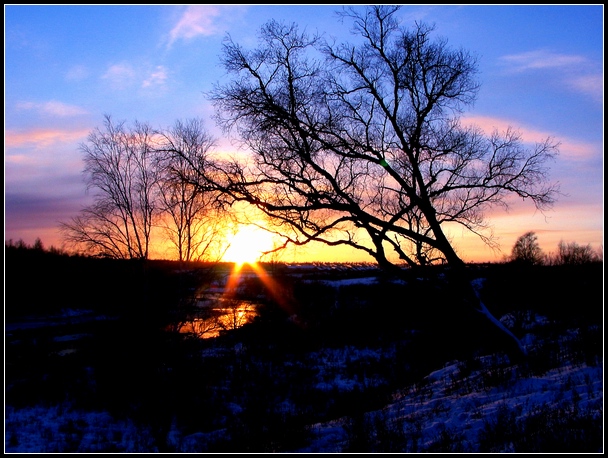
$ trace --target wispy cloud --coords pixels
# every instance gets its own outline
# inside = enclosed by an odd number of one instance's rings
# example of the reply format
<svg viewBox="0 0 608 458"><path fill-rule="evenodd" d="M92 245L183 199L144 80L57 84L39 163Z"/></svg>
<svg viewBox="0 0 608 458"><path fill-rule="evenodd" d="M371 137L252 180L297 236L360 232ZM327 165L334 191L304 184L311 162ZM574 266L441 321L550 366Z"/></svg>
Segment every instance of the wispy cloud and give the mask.
<svg viewBox="0 0 608 458"><path fill-rule="evenodd" d="M546 50L535 50L518 54L507 55L500 58L500 62L508 72L519 73L530 71L554 70L559 68L560 72L554 72L554 76L561 80L562 84L570 89L590 96L599 103L603 103L603 73L598 70L598 64L584 56L578 55L556 53Z"/></svg>
<svg viewBox="0 0 608 458"><path fill-rule="evenodd" d="M604 79L602 74L593 74L587 75L578 76L566 79L566 83L575 90L589 95L599 103L603 103L603 85Z"/></svg>
<svg viewBox="0 0 608 458"><path fill-rule="evenodd" d="M33 129L25 131L5 131L5 148L14 148L28 145L47 146L51 144L58 143L76 142L84 140L90 132L86 129L76 130L40 129ZM17 155L13 156L9 154L5 153L5 162L13 161L20 162Z"/></svg>
<svg viewBox="0 0 608 458"><path fill-rule="evenodd" d="M156 86L163 85L168 77L168 72L164 66L157 66L142 83L142 87L146 88Z"/></svg>
<svg viewBox="0 0 608 458"><path fill-rule="evenodd" d="M510 71L521 72L534 69L543 69L561 67L570 67L576 65L580 65L588 61L586 58L578 55L569 55L556 53L545 50L536 50L517 54L504 56L499 59Z"/></svg>
<svg viewBox="0 0 608 458"><path fill-rule="evenodd" d="M208 5L191 5L186 8L176 24L169 33L168 47L171 47L177 40L188 40L200 36L210 36L219 34L224 32L222 25L223 21L233 19L235 11L239 11L239 7L230 6ZM226 11L230 11L230 15L226 15Z"/></svg>
<svg viewBox="0 0 608 458"><path fill-rule="evenodd" d="M31 110L36 111L42 114L63 117L75 116L87 114L86 110L80 107L56 101L49 101L44 103L24 102L20 102L16 104L16 108L20 110Z"/></svg>
<svg viewBox="0 0 608 458"><path fill-rule="evenodd" d="M125 89L136 81L136 72L130 64L124 63L118 63L110 66L101 78L109 81L114 88L121 89Z"/></svg>
<svg viewBox="0 0 608 458"><path fill-rule="evenodd" d="M486 134L490 134L495 131L504 132L510 128L514 129L521 134L522 141L528 143L540 143L550 137L560 142L559 150L561 157L573 160L583 160L595 157L598 153L598 148L594 145L589 143L561 137L553 133L520 126L516 123L511 121L499 118L479 116L466 116L461 119L462 125L474 125L482 129Z"/></svg>
<svg viewBox="0 0 608 458"><path fill-rule="evenodd" d="M137 66L127 63L112 64L100 78L107 80L113 89L118 90L132 89L138 86L145 89L158 88L165 85L169 76L169 72L166 67L159 65L153 68L145 66Z"/></svg>

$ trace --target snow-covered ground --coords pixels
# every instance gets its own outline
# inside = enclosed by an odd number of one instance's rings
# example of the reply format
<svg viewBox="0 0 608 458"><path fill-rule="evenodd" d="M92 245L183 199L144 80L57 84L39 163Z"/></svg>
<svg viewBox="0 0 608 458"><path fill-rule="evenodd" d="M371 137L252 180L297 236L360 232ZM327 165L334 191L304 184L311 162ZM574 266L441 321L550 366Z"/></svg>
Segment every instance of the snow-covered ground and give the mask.
<svg viewBox="0 0 608 458"><path fill-rule="evenodd" d="M603 369L601 365L590 367L583 365L562 367L537 376L518 377L514 374L506 374L498 386L488 386L489 373L482 369L474 371L466 378L457 377L461 368L459 362L453 362L428 375L423 384L403 392L394 393L394 401L381 410L367 412L362 420L373 427L380 423L385 430L390 425L393 434L402 433L406 440L409 451L428 451L442 441L449 441L452 452L479 452L484 432L508 420L517 434L518 426L534 420L543 421L542 413L561 412L565 415L572 414L576 410L597 415L596 422L602 422L603 402ZM5 407L5 453L32 453L69 451L91 453L100 451L135 452L157 452L151 432L142 429L129 420L115 419L106 412L88 412L73 410L68 403L46 407L42 406L20 409ZM322 453L338 453L347 450L353 439L353 426L351 418L342 418L326 423L312 425L310 429L313 436L312 444L293 452ZM203 433L185 436L175 429L168 433L168 442L176 445L181 453L196 449L196 444L205 438ZM349 380L338 372L333 379L319 382L318 389L352 391L358 383L374 382ZM333 365L341 365L341 358L370 357L351 352L332 355ZM492 452L517 452L513 442L523 438L515 436L502 447ZM327 371L327 359L319 368L319 374ZM591 452L602 453L603 446Z"/></svg>
<svg viewBox="0 0 608 458"><path fill-rule="evenodd" d="M459 378L460 363L453 362L427 376L422 384L402 393L395 393L393 402L381 410L368 412L362 420L373 430L375 424L392 425L393 432L404 433L409 452L432 451L434 446L439 444L453 452L480 452L480 441L485 429L500 427L499 422L505 421L504 416L512 416L508 420L518 433L517 423L522 424L545 412L556 412L571 413L574 409L596 413L598 422L602 422L603 400L603 367L570 366L552 370L543 375L520 378L515 374L504 374L499 386L488 387L486 378L492 375L483 369L474 371L466 378ZM301 452L338 453L347 450L354 437L352 419L340 419L327 423L314 425L312 429L315 438L311 445L297 451ZM520 438L513 437L513 441L491 452L516 452L513 442ZM353 388L338 378L335 383L347 390ZM603 446L594 452L602 452Z"/></svg>
<svg viewBox="0 0 608 458"><path fill-rule="evenodd" d="M466 361L451 361L412 384L392 392L390 402L379 409L372 408L353 416L344 416L308 426L308 444L288 451L302 453L385 452L444 452L461 453L498 452L509 453L538 448L553 452L573 450L560 450L559 433L567 429L578 442L569 445L582 448L584 452L603 453L603 441L598 441L598 431L603 429L603 360L564 360L561 365L543 370L534 370L521 363L512 363L499 354L488 354ZM68 400L27 407L5 406L5 453L12 453L107 452L138 453L164 452L158 448L158 433L127 418L118 418L105 411L82 411ZM347 345L339 348L325 348L309 352L303 361L285 361L283 365L306 365L314 375L313 390L330 395L358 392L383 386L387 381L374 372L354 372L347 370L354 363L363 368L367 362L390 361L393 356L386 348L358 348ZM179 453L204 452L217 443L230 441L230 434L224 427L212 431L184 432L175 423L164 437L164 445ZM529 330L521 344L530 350L541 344L535 332L549 323L545 317L530 312L522 328ZM377 278L371 277L329 280L324 283L337 288L355 284L374 284ZM286 416L295 415L293 403L287 398L275 410L284 410ZM562 337L564 345L577 340L579 329L572 329ZM232 401L225 407L236 419L244 408ZM513 327L517 317L507 315L497 318L507 328ZM224 350L211 347L206 357L220 359ZM553 434L557 441L553 444L541 443ZM225 351L237 353L243 349L238 345ZM69 359L70 354L59 355Z"/></svg>

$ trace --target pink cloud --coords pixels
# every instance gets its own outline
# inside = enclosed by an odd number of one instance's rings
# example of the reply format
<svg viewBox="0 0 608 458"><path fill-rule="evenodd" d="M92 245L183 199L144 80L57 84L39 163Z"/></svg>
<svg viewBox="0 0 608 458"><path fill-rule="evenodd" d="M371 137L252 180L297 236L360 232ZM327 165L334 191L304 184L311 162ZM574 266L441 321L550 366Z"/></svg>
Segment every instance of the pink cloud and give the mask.
<svg viewBox="0 0 608 458"><path fill-rule="evenodd" d="M85 66L81 65L75 65L68 70L66 74L66 79L72 81L80 81L85 79L89 76L90 72Z"/></svg>
<svg viewBox="0 0 608 458"><path fill-rule="evenodd" d="M532 70L541 70L548 69L552 70L559 68L560 72L553 72L554 76L561 80L562 84L573 90L590 96L599 103L603 103L603 75L598 68L598 64L581 55L571 55L554 53L546 50L538 50L514 55L503 56L501 60L509 70L516 73Z"/></svg>
<svg viewBox="0 0 608 458"><path fill-rule="evenodd" d="M220 7L213 5L194 5L188 6L178 22L170 32L170 45L179 39L190 39L198 35L209 36L218 32L217 26L214 24L214 20L220 15Z"/></svg>
<svg viewBox="0 0 608 458"><path fill-rule="evenodd" d="M45 129L36 129L27 131L5 131L5 148L18 147L29 145L33 145L45 147L55 143L64 143L80 141L84 140L89 133L89 130L67 130Z"/></svg>
<svg viewBox="0 0 608 458"><path fill-rule="evenodd" d="M495 131L504 132L510 127L518 131L522 137L522 141L529 143L539 143L550 137L560 142L559 150L560 152L560 157L573 160L579 160L588 159L598 154L598 149L595 145L570 139L561 138L556 134L523 127L518 127L517 123L507 120L499 118L480 116L464 116L461 120L462 125L474 125L480 128L488 135Z"/></svg>
<svg viewBox="0 0 608 458"><path fill-rule="evenodd" d="M599 103L603 103L603 74L595 74L593 75L586 75L577 77L567 80L567 83L574 89L590 96Z"/></svg>

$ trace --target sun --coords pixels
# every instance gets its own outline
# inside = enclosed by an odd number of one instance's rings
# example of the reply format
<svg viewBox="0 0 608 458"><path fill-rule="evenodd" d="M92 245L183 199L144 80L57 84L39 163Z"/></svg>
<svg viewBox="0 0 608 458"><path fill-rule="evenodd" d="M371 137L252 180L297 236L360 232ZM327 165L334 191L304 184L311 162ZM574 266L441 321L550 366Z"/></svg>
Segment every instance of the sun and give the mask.
<svg viewBox="0 0 608 458"><path fill-rule="evenodd" d="M257 262L263 253L272 249L274 245L273 235L253 225L241 225L235 235L229 241L229 246L223 257L223 261L239 264L249 263L250 264Z"/></svg>

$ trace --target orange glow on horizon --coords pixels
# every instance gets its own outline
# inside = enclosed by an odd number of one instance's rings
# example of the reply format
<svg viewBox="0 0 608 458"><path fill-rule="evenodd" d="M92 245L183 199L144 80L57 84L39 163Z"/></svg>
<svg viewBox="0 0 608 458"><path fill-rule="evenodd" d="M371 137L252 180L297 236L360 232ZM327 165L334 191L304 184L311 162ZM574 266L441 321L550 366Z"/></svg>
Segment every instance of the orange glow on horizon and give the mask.
<svg viewBox="0 0 608 458"><path fill-rule="evenodd" d="M537 211L529 203L514 201L509 211L500 210L490 211L487 215L499 249L494 250L485 244L478 236L463 229L457 225L445 225L448 237L462 260L467 263L488 262L503 262L510 254L513 246L518 237L528 231L536 232L542 250L547 254L555 252L560 241L575 242L583 246L589 244L593 250L603 250L603 225L591 215L602 214L602 208L594 205L576 206L566 202L558 204L555 210L545 215ZM374 259L366 253L346 245L329 246L320 242L311 242L304 245L290 245L272 254L262 256L263 252L271 250L281 244L284 239L261 228L265 222L249 207L243 207L242 212L242 221L256 221L258 224L240 224L235 231L228 221L217 230L218 244L201 260L215 262L233 262L241 266L245 263L252 264L259 261L272 261L288 263L356 263L361 262L374 263ZM15 229L8 226L5 230L5 240L15 243L20 240L31 246L39 238L45 247L71 250L55 227ZM160 227L153 227L150 243L150 260L177 260L176 248ZM394 253L387 252L390 261L400 262ZM365 244L366 238L363 232L357 239ZM221 255L228 243L229 248Z"/></svg>

